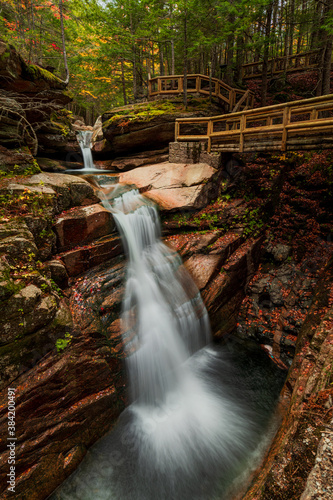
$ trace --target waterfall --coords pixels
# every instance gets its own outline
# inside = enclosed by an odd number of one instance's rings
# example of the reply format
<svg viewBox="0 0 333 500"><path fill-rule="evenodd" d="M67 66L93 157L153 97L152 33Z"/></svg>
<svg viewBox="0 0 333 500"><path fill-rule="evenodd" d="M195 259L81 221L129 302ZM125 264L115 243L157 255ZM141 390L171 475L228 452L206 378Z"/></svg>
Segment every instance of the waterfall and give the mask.
<svg viewBox="0 0 333 500"><path fill-rule="evenodd" d="M241 471L252 453L252 458L262 431L254 422L254 412L244 400L252 397L244 389L240 390L240 383L228 359L210 344L210 331L208 315L197 288L183 265L179 255L161 242L161 227L156 207L133 189L112 200L104 198L103 205L112 212L123 239L128 259L127 275L122 312L122 323L131 398L131 405L123 412L115 429L99 441L89 452L83 463L52 498L66 500L204 500L225 498L230 484Z"/></svg>
<svg viewBox="0 0 333 500"><path fill-rule="evenodd" d="M188 371L185 367L186 360L209 340L210 336L208 315L198 290L183 266L180 257L160 241L161 230L157 210L153 205L147 205L147 200L134 190L124 194L114 202L113 215L120 231L128 253L129 259L122 317L124 333L124 340L127 350L127 362L132 398L136 405L139 402L152 407L165 403L169 396L188 391Z"/></svg>
<svg viewBox="0 0 333 500"><path fill-rule="evenodd" d="M94 169L94 165L92 156L91 147L91 141L93 133L92 131L84 130L80 130L77 135L77 139L81 149L84 165L84 170L90 170Z"/></svg>

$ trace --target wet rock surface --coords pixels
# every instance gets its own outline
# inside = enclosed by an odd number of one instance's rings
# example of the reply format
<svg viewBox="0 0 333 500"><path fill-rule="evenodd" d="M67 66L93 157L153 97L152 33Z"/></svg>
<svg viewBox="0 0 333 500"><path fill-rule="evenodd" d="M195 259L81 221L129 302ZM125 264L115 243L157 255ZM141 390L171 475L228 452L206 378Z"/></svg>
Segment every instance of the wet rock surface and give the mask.
<svg viewBox="0 0 333 500"><path fill-rule="evenodd" d="M204 207L217 195L219 186L219 172L208 164L194 164L190 165L184 164L163 163L139 168L132 171L120 174L119 179L119 184L133 184L151 200L159 205L160 209L168 211L172 210L197 209Z"/></svg>
<svg viewBox="0 0 333 500"><path fill-rule="evenodd" d="M109 234L113 232L114 228L113 218L109 212L99 204L98 204L73 209L65 214L60 215L57 220L55 226L55 230L57 237L57 245L59 252L68 250L78 245L86 245L96 239Z"/></svg>
<svg viewBox="0 0 333 500"><path fill-rule="evenodd" d="M103 347L98 340L82 335L74 336L70 346L62 353L53 352L46 355L35 368L20 376L11 386L15 386L16 418L16 479L15 498L22 500L27 498L34 500L45 498L75 469L86 453L88 447L109 430L111 426L125 405L122 398L124 381L121 375L121 364L119 360L111 356L107 347ZM6 490L7 461L9 454L6 440L0 443L0 460L1 498L12 498L12 493ZM1 436L7 436L7 404L2 404L0 408ZM1 395L1 401L7 401L7 388Z"/></svg>
<svg viewBox="0 0 333 500"><path fill-rule="evenodd" d="M274 174L260 170L255 173L249 168L247 173L242 169L237 181L228 178L217 192L218 200L203 209L189 213L181 209L175 214L168 214L164 221L164 232L167 243L180 252L200 288L211 318L213 332L217 339L233 331L238 324L238 336L255 338L282 369L286 369L295 353L284 395L291 404L266 464L244 498L271 499L277 493L283 498L291 498L295 495L325 495L329 447L325 432L331 421L331 365L332 361L331 312L332 298L328 283L333 281L326 264L331 252L331 241L320 236L319 230L307 243L304 238L312 213L294 221L283 214L285 220L296 227L298 237L291 240L264 238L267 221L271 217L270 231L276 222L272 213L288 206L287 194L281 186L283 174L290 180L288 170ZM18 465L18 498L44 498L73 471L85 454L86 448L107 431L123 406L123 346L120 315L125 270L119 238L106 230L104 237L97 232L86 246L76 239L74 248L56 255L55 232L41 213L29 215L23 220L3 224L0 230L0 305L6 330L0 347L2 384L16 386L19 416ZM71 176L40 174L27 179L13 182L12 191L23 193L28 189L42 194L45 189L52 199L51 214L69 210L77 205L90 206L97 200L91 185ZM329 206L313 181L309 185L309 201L320 200L312 208L320 217L320 231L328 235L329 218L322 215L321 201L329 213ZM261 199L244 199L239 191L231 195L224 189L238 183L249 192L251 187ZM6 388L2 394L0 425L6 425ZM309 205L290 186L292 202L302 207ZM0 474L4 477L8 450L1 448ZM22 335L15 339L13 328L14 322L23 324ZM186 172L177 181L183 186L189 183ZM70 288L62 297L55 285ZM320 439L324 440L316 463L315 458ZM161 182L164 177L155 179L158 189L165 187ZM145 178L141 189L149 189L150 185ZM67 215L70 221L75 209ZM292 230L281 227L281 233ZM169 176L170 186L175 181Z"/></svg>
<svg viewBox="0 0 333 500"><path fill-rule="evenodd" d="M251 499L283 498L320 499L330 499L332 492L332 414L333 408L332 369L333 352L332 271L332 258L330 263L324 268L314 293L314 299L299 333L295 356L282 394L289 405L285 408L283 421L258 475L244 498Z"/></svg>
<svg viewBox="0 0 333 500"><path fill-rule="evenodd" d="M184 259L185 267L189 270L201 293L210 317L213 335L218 338L230 333L235 328L240 305L245 295L245 285L253 275L254 271L257 267L260 256L261 238L244 242L241 236L236 233L224 234L219 231L209 231L202 235L191 233L170 236L166 238L166 243L179 252Z"/></svg>

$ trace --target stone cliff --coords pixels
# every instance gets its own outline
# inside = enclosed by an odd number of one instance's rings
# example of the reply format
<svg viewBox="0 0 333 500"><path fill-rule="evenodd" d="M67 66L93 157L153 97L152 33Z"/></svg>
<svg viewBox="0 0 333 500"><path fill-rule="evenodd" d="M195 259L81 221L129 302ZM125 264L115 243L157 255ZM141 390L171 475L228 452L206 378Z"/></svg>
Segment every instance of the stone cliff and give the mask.
<svg viewBox="0 0 333 500"><path fill-rule="evenodd" d="M210 315L214 337L219 340L233 332L242 340L254 339L282 370L290 369L283 395L285 403L283 424L263 467L255 476L251 488L244 498L275 498L316 498L316 478L326 469L325 434L332 417L332 353L331 304L332 208L330 202L332 183L331 153L223 157L207 165L208 158L187 148L192 160L179 163L158 163L118 174L121 185L131 184L160 205L165 242L179 252L202 294ZM1 147L0 152L7 170L0 183L0 267L1 381L0 434L6 436L7 386L16 388L17 420L17 499L41 499L46 497L78 466L89 446L112 427L126 403L120 316L125 264L122 246L111 216L101 205L98 194L86 180L61 174L41 174L29 153ZM5 485L8 451L3 440L0 445L0 477ZM122 118L110 119L107 129L117 128ZM105 176L104 183L110 187L110 177ZM3 488L1 498L10 498ZM181 147L173 155L179 160ZM49 91L63 91L50 85ZM294 478L300 478L297 491Z"/></svg>
<svg viewBox="0 0 333 500"><path fill-rule="evenodd" d="M64 82L55 75L39 66L26 63L13 47L0 40L0 105L1 109L0 128L0 145L11 150L28 147L32 154L41 156L56 155L63 155L73 150L71 142L75 141L75 134L72 129L68 111L63 107L73 99Z"/></svg>

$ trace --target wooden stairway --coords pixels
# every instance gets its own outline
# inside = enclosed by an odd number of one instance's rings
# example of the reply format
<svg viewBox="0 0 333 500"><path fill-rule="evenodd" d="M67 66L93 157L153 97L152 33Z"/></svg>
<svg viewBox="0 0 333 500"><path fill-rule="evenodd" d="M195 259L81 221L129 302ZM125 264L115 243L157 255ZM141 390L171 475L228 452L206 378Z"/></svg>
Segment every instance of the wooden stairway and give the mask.
<svg viewBox="0 0 333 500"><path fill-rule="evenodd" d="M201 95L205 97L213 96L219 99L224 105L229 112L253 108L254 96L252 92L234 88L228 85L221 80L200 74L189 74L186 78L187 83L186 88L188 94ZM149 99L179 95L184 94L184 75L170 75L166 76L160 76L153 78L148 81Z"/></svg>
<svg viewBox="0 0 333 500"><path fill-rule="evenodd" d="M274 151L282 151L327 148L333 148L333 94L324 96L291 102L212 117L192 118L181 118L176 120L175 127L175 141L193 141L205 143L208 152L223 151L227 152Z"/></svg>

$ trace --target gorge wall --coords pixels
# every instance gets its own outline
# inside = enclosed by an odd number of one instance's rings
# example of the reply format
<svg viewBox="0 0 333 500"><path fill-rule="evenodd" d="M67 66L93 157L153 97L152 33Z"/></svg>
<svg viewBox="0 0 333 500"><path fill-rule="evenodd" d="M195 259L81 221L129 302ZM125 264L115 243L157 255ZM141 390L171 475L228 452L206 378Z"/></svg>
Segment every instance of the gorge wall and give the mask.
<svg viewBox="0 0 333 500"><path fill-rule="evenodd" d="M0 43L1 55L0 76L3 88L1 99L6 112L0 123L0 276L1 373L0 436L7 436L7 387L16 388L16 498L36 500L47 497L79 464L90 445L111 428L127 402L120 320L125 264L123 250L111 216L101 205L99 194L86 179L66 175L41 173L31 152L47 156L70 152L71 125L65 131L60 109L69 98L61 81L41 69L28 67L11 47ZM255 340L281 369L289 372L282 399L282 425L262 468L254 475L253 484L242 498L273 499L330 497L326 449L330 450L327 431L332 417L332 252L332 152L227 156L207 164L207 157L190 150L191 160L181 163L175 147L171 163L155 163L165 152L150 154L150 166L144 166L146 159L139 157L146 147L139 142L133 148L136 158L118 160L119 170L131 170L119 174L120 183L136 185L146 196L160 205L165 242L180 253L201 292L209 312L214 336L218 341L233 332L241 341ZM106 146L115 145L114 154L123 154L131 132L139 138L147 128L163 123L161 115L146 117L147 109L142 120L124 123L124 115L107 116L101 146L101 156L108 153ZM0 444L1 497L12 498L6 487L9 451L3 438ZM164 128L168 143L173 116ZM107 185L111 179L101 173L100 181ZM10 91L8 81L16 84ZM110 152L109 162L116 161Z"/></svg>

